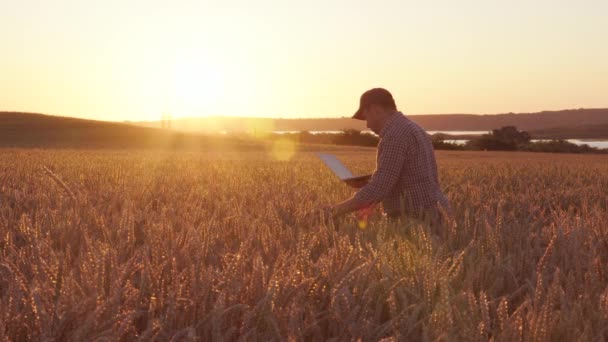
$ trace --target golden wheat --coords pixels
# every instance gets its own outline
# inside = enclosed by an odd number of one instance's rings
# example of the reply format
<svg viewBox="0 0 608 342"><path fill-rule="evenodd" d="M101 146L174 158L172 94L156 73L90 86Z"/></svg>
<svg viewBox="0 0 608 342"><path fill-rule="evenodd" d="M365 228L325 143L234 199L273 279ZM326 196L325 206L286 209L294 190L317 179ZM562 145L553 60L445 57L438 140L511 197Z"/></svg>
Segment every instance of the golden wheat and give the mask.
<svg viewBox="0 0 608 342"><path fill-rule="evenodd" d="M216 153L7 150L0 153L0 339L25 340L321 340L336 338L340 340L600 340L608 338L608 225L608 157L599 156L455 152L439 153L440 178L454 209L454 218L438 236L420 221L395 223L376 216L362 230L354 216L330 222L304 220L311 210L347 198L352 193L309 153L301 152L288 161L278 161L263 153ZM373 149L337 150L337 154L358 174L374 170Z"/></svg>

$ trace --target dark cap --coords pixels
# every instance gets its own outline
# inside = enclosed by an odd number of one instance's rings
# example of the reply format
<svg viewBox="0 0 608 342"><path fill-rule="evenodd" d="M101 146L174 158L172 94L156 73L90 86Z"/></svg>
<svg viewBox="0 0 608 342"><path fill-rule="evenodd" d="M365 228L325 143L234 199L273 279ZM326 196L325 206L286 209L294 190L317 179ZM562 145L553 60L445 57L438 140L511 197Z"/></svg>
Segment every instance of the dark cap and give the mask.
<svg viewBox="0 0 608 342"><path fill-rule="evenodd" d="M396 108L395 102L390 92L383 88L373 88L363 93L360 98L360 104L359 108L352 118L360 120L365 120L364 110L371 105L379 105L393 109L397 109Z"/></svg>

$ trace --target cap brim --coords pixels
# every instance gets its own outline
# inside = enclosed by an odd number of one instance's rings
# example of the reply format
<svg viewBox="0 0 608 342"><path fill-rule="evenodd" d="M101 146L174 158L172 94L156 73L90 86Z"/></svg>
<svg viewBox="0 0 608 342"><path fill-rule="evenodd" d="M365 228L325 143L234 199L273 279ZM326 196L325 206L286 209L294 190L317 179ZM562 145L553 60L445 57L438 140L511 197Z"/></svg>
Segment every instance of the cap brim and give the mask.
<svg viewBox="0 0 608 342"><path fill-rule="evenodd" d="M352 117L354 119L361 120L365 120L365 118L363 114L364 111L360 108Z"/></svg>

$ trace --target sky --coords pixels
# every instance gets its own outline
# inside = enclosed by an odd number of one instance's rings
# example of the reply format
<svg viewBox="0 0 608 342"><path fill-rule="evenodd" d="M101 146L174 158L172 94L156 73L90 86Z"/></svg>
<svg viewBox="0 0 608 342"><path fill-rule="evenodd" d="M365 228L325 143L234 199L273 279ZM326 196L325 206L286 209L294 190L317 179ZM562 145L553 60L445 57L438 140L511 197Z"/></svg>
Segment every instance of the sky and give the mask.
<svg viewBox="0 0 608 342"><path fill-rule="evenodd" d="M468 113L479 114L608 107L608 1L574 0L497 1L447 0L409 1L310 0L304 1L236 0L232 1L86 0L0 0L0 111L25 111L112 121L135 120L158 120L164 112L176 117L220 115L276 117L349 117L357 108L360 94L369 88L384 87L392 92L400 110L408 114Z"/></svg>

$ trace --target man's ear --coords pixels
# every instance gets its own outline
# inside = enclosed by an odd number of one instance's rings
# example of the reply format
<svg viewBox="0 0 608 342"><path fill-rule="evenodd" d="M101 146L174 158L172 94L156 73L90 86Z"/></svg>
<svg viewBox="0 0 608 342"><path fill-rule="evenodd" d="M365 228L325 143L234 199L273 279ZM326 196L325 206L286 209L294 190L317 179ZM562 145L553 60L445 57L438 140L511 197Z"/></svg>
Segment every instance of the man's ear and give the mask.
<svg viewBox="0 0 608 342"><path fill-rule="evenodd" d="M371 112L374 117L377 117L378 113L381 109L381 107L380 106L376 104L373 104L369 106L369 112Z"/></svg>

